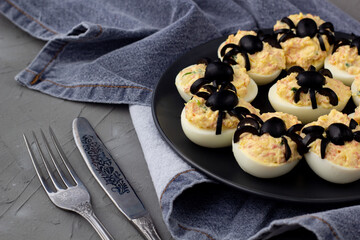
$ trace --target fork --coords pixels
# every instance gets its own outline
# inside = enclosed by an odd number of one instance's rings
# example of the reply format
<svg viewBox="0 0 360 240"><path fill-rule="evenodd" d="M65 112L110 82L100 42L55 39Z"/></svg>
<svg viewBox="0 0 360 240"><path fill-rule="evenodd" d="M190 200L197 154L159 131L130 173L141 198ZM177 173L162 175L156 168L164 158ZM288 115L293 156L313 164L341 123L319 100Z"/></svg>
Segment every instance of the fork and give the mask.
<svg viewBox="0 0 360 240"><path fill-rule="evenodd" d="M50 137L61 161L64 164L63 171L60 167L58 158L55 158L43 131L40 129L41 136L48 154L55 169L52 170L49 164L50 160L46 160L42 150L41 150L39 142L34 132L32 132L36 148L38 149L38 156L40 156L41 160L44 164L48 176L48 181L46 177L42 172L38 162L29 142L25 134L23 134L24 140L28 151L36 172L45 191L53 203L59 208L75 212L85 218L92 226L103 240L112 240L114 239L94 214L90 200L90 196L88 191L73 169L60 146L58 141L51 127L49 128ZM67 175L64 174L67 169ZM47 182L49 181L51 185Z"/></svg>

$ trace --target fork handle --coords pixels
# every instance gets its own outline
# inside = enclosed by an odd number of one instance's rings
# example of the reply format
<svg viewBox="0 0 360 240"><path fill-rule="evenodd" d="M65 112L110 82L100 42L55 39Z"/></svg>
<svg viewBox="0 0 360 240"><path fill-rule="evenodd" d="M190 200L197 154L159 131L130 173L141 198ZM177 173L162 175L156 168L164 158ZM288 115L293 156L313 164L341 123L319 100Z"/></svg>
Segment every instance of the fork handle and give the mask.
<svg viewBox="0 0 360 240"><path fill-rule="evenodd" d="M79 214L82 216L90 223L101 238L103 240L115 240L107 230L96 216L92 210L90 211L80 212Z"/></svg>

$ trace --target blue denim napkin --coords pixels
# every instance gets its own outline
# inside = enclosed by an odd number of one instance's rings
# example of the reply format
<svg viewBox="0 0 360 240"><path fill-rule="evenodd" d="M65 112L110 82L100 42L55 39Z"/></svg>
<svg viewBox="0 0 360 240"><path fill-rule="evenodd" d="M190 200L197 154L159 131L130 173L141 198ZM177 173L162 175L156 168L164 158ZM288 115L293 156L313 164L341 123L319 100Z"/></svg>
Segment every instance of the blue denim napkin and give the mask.
<svg viewBox="0 0 360 240"><path fill-rule="evenodd" d="M22 29L37 38L47 41L45 46L29 66L15 77L18 82L32 89L57 97L74 101L133 104L130 110L161 205L165 222L175 239L267 239L286 231L302 227L314 232L318 239L357 239L360 234L359 206L350 206L337 209L318 206L305 206L262 199L246 193L235 190L213 182L183 162L163 141L155 128L150 112L151 95L157 82L167 67L185 52L198 45L214 38L236 32L239 29L249 29L270 28L281 17L300 12L312 13L332 23L343 32L360 34L360 23L350 17L325 0L270 0L266 1L254 0L224 0L220 1L160 0L145 1L137 0L89 0L85 1L25 0L2 0L0 4L0 11Z"/></svg>

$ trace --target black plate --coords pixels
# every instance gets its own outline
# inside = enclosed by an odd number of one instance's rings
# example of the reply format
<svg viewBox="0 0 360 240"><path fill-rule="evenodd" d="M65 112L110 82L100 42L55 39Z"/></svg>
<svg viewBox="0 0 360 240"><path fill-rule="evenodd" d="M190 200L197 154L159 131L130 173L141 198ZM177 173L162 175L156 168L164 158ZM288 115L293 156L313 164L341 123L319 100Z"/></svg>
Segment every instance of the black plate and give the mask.
<svg viewBox="0 0 360 240"><path fill-rule="evenodd" d="M303 159L289 174L273 179L262 179L254 177L244 172L237 163L232 153L231 148L213 149L206 148L196 145L186 138L182 130L180 120L180 114L184 106L184 102L178 93L174 83L175 78L179 71L188 66L197 62L200 58L205 57L216 58L217 47L227 38L222 37L208 42L193 49L178 59L174 64L169 67L160 80L154 93L152 107L152 111L155 123L162 136L171 147L187 162L196 169L213 178L221 182L241 190L262 196L282 200L307 203L339 203L360 200L360 181L343 185L333 184L321 179L309 168ZM274 111L267 99L267 92L270 86L260 86L258 95L252 104L263 112ZM348 113L353 112L355 106L350 100L344 111ZM337 33L337 36L346 37L347 34Z"/></svg>

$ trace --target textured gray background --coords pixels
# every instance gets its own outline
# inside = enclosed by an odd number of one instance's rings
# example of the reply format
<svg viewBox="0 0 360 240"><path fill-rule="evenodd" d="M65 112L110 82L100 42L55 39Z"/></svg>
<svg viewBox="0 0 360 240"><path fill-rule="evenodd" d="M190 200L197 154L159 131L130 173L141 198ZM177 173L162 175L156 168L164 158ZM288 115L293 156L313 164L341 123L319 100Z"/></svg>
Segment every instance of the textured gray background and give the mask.
<svg viewBox="0 0 360 240"><path fill-rule="evenodd" d="M27 66L40 50L45 43L31 37L16 27L5 18L0 15L0 146L0 240L43 239L100 239L88 223L83 219L75 214L60 210L51 203L39 183L23 142L22 133L29 135L31 130L46 129L51 124L73 166L90 191L95 212L111 233L118 239L142 239L138 232L118 211L105 194L87 169L73 141L71 129L71 123L74 118L80 116L86 117L92 124L115 158L135 190L149 211L163 239L172 239L162 219L159 205L138 140L129 116L127 105L107 105L70 102L48 96L23 87L13 80L15 75ZM360 22L360 0L345 1L330 0Z"/></svg>
<svg viewBox="0 0 360 240"><path fill-rule="evenodd" d="M166 227L163 222L159 205L152 182L129 115L127 105L111 105L80 103L61 100L23 87L14 80L14 76L21 70L27 66L40 50L45 43L29 36L0 15L0 126L0 240L8 240L71 239L100 239L88 223L78 215L58 209L50 202L40 184L25 148L22 132L31 138L31 130L37 131L41 128L45 131L51 125L74 168L90 192L95 212L104 224L116 239L143 239L136 230L116 208L89 172L76 147L72 135L71 128L72 120L79 116L86 117L94 127L120 166L153 218L161 236L165 239L171 239Z"/></svg>

